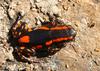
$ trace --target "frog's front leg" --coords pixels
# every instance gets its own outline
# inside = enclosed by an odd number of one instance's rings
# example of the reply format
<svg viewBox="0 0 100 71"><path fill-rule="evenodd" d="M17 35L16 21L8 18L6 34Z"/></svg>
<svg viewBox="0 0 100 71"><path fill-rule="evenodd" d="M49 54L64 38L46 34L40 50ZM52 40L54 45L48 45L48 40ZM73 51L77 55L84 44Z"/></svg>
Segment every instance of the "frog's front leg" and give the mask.
<svg viewBox="0 0 100 71"><path fill-rule="evenodd" d="M22 21L21 19L22 19L20 15L19 14L16 20L10 30L11 34L12 34L13 38L17 38L21 36L22 35L23 35L28 32L30 32L34 29L30 27L29 28L28 23Z"/></svg>
<svg viewBox="0 0 100 71"><path fill-rule="evenodd" d="M32 60L30 60L30 57L34 54L33 50L26 48L28 47L22 46L20 47L15 49L17 55L17 59L20 61L28 62L32 62Z"/></svg>

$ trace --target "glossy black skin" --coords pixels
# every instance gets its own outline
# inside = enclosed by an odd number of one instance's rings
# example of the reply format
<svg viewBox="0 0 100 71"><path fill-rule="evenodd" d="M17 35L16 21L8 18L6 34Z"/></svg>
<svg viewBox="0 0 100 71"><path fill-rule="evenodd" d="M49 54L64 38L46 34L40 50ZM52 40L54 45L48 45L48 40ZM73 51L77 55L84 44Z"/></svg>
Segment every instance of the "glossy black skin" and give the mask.
<svg viewBox="0 0 100 71"><path fill-rule="evenodd" d="M45 44L45 42L55 39L65 37L72 37L74 40L74 38L76 34L75 30L72 28L68 28L70 29L58 30L46 30L40 29L34 30L30 32L28 32L22 36L20 38L24 36L29 36L30 38L30 42L28 44L38 45L39 44Z"/></svg>

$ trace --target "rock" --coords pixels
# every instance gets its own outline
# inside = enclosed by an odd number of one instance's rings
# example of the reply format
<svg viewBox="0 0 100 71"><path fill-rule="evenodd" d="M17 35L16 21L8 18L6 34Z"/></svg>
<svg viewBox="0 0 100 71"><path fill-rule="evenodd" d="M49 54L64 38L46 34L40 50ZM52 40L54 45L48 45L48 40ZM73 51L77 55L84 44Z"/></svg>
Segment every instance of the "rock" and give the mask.
<svg viewBox="0 0 100 71"><path fill-rule="evenodd" d="M58 13L58 7L54 5L58 4L58 1L57 0L53 0L53 3L52 0L48 0L46 1L42 1L38 3L36 3L36 6L40 9L42 9L40 10L44 13L52 12L55 13L53 14Z"/></svg>
<svg viewBox="0 0 100 71"><path fill-rule="evenodd" d="M32 8L36 9L35 8L34 0L30 0L31 5L31 9Z"/></svg>
<svg viewBox="0 0 100 71"><path fill-rule="evenodd" d="M63 0L58 0L60 2Z"/></svg>
<svg viewBox="0 0 100 71"><path fill-rule="evenodd" d="M2 8L4 7L0 7L0 20L2 20L6 15L4 12L6 11Z"/></svg>
<svg viewBox="0 0 100 71"><path fill-rule="evenodd" d="M14 58L12 54L13 52L13 48L8 48L10 49L8 53L6 53L6 57L8 58L5 59L8 59L12 61L14 61Z"/></svg>
<svg viewBox="0 0 100 71"><path fill-rule="evenodd" d="M5 51L2 47L2 49L0 49L1 52L0 53L1 57L0 55L0 65L6 62L5 56L6 58L5 54L4 50Z"/></svg>
<svg viewBox="0 0 100 71"><path fill-rule="evenodd" d="M35 2L41 2L43 0L35 0Z"/></svg>
<svg viewBox="0 0 100 71"><path fill-rule="evenodd" d="M26 0L22 1L18 1L20 2L16 1L12 1L10 4L8 11L8 13L11 19L13 19L15 17L16 13L20 12L22 15L23 15L29 11L30 7L30 3ZM24 6L23 7L23 5L24 5Z"/></svg>
<svg viewBox="0 0 100 71"><path fill-rule="evenodd" d="M50 12L54 14L56 14L60 15L60 11L62 11L56 6L52 6L49 11Z"/></svg>
<svg viewBox="0 0 100 71"><path fill-rule="evenodd" d="M10 18L12 18L13 19L15 15L16 14L14 10L8 10Z"/></svg>
<svg viewBox="0 0 100 71"><path fill-rule="evenodd" d="M14 65L9 65L8 68L10 71L15 71L16 65L17 64L12 64Z"/></svg>

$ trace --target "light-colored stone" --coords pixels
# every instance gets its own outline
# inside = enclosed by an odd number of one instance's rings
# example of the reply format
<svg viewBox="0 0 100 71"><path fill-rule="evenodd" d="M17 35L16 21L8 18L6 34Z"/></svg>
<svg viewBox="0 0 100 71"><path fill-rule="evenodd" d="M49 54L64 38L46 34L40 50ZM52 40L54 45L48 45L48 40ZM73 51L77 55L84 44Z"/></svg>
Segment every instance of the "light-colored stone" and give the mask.
<svg viewBox="0 0 100 71"><path fill-rule="evenodd" d="M41 2L43 0L35 0L35 2Z"/></svg>
<svg viewBox="0 0 100 71"><path fill-rule="evenodd" d="M52 6L49 11L53 13L54 14L59 14L61 10L56 6Z"/></svg>
<svg viewBox="0 0 100 71"><path fill-rule="evenodd" d="M10 71L14 71L16 68L16 64L12 64L14 65L8 65L8 68Z"/></svg>

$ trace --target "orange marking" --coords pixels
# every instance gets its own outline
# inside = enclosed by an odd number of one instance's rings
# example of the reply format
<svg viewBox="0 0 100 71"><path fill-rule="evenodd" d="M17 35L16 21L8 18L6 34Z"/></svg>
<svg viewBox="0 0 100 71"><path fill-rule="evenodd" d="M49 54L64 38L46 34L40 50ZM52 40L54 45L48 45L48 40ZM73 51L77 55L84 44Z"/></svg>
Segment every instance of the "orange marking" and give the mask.
<svg viewBox="0 0 100 71"><path fill-rule="evenodd" d="M47 41L46 44L48 46L52 44L53 43L51 39L50 41Z"/></svg>
<svg viewBox="0 0 100 71"><path fill-rule="evenodd" d="M49 30L49 28L44 26L40 27L37 29L45 30Z"/></svg>
<svg viewBox="0 0 100 71"><path fill-rule="evenodd" d="M66 40L70 40L74 38L70 37L64 37L62 38L58 38L51 41L56 42L60 42Z"/></svg>
<svg viewBox="0 0 100 71"><path fill-rule="evenodd" d="M42 45L37 45L36 47L37 49L41 49L42 47Z"/></svg>
<svg viewBox="0 0 100 71"><path fill-rule="evenodd" d="M50 29L51 30L64 30L70 28L67 26L59 26L55 27Z"/></svg>
<svg viewBox="0 0 100 71"><path fill-rule="evenodd" d="M30 37L28 36L25 36L21 37L18 41L18 42L25 43L29 43L30 39Z"/></svg>
<svg viewBox="0 0 100 71"><path fill-rule="evenodd" d="M24 52L22 51L26 48L23 46L20 47L20 52Z"/></svg>
<svg viewBox="0 0 100 71"><path fill-rule="evenodd" d="M34 31L32 29L32 28L28 28L28 32Z"/></svg>
<svg viewBox="0 0 100 71"><path fill-rule="evenodd" d="M22 46L19 48L23 50L23 49L26 47Z"/></svg>

